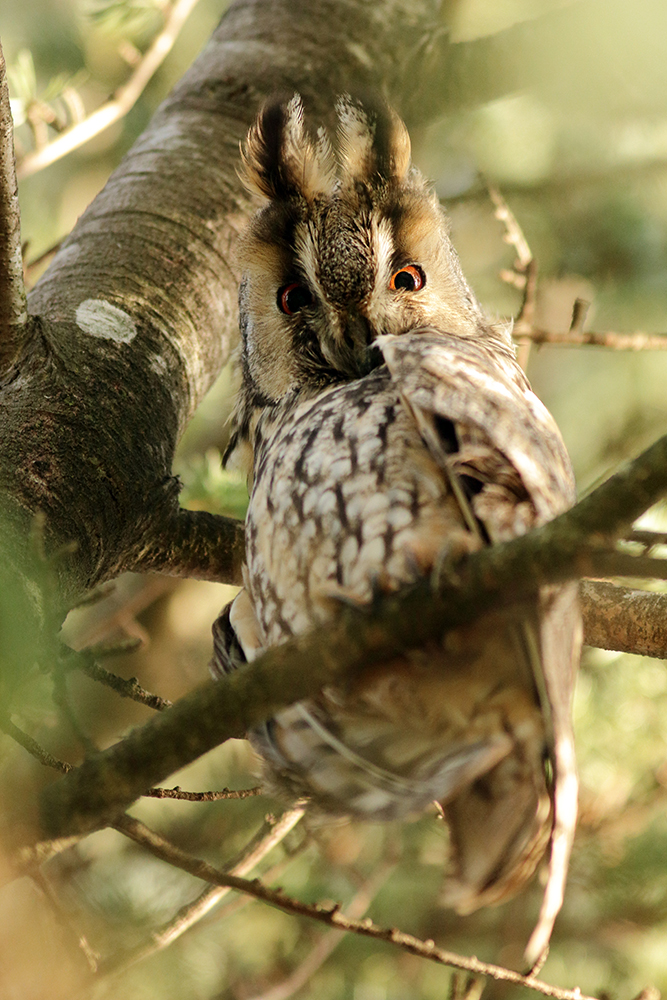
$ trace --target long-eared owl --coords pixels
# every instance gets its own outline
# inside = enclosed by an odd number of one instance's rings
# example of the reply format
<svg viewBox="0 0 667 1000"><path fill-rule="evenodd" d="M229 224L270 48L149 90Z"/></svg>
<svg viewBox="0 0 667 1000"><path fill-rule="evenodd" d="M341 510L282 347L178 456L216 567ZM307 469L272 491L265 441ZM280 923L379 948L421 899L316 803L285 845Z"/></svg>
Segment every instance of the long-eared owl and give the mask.
<svg viewBox="0 0 667 1000"><path fill-rule="evenodd" d="M433 574L447 559L523 533L564 511L575 499L571 467L559 433L516 361L508 328L488 321L462 273L439 202L411 163L408 131L391 109L338 99L336 136L307 130L300 98L267 104L250 132L243 153L245 180L266 201L253 217L241 242L241 385L228 455L248 471L251 493L246 525L245 587L214 625L214 672L227 672L265 649L332 619L345 602L369 606L377 596ZM536 947L545 944L560 902L577 803L568 707L580 629L571 587L545 589L531 605L486 615L424 648L413 649L281 712L249 735L262 760L266 787L292 797L306 796L318 812L373 820L409 817L439 802L449 828L452 854L445 899L462 913L501 900L528 881L552 840L551 871Z"/></svg>

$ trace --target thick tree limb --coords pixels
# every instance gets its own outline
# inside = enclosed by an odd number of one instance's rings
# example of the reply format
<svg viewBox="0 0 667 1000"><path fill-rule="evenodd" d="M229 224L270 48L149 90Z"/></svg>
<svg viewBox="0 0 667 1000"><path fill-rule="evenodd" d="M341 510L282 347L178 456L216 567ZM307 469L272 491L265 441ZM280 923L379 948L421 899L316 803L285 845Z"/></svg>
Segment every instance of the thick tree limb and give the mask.
<svg viewBox="0 0 667 1000"><path fill-rule="evenodd" d="M439 637L447 630L470 623L486 613L502 610L534 597L541 585L583 576L600 575L612 564L627 575L664 574L666 562L612 552L603 544L624 532L632 521L667 491L667 435L560 517L525 536L476 552L455 568L455 577L443 579L435 590L427 580L399 594L383 596L371 611L347 607L326 628L289 640L223 680L201 687L106 751L88 758L79 768L46 789L42 798L42 830L49 838L88 831L109 823L144 791L229 737L238 737L285 706L314 694L323 686L390 657Z"/></svg>
<svg viewBox="0 0 667 1000"><path fill-rule="evenodd" d="M13 135L13 125L10 107L4 55L0 46L0 380L13 361L27 333L27 308L23 272L21 245L20 216L15 165Z"/></svg>
<svg viewBox="0 0 667 1000"><path fill-rule="evenodd" d="M272 92L299 90L315 116L327 121L337 92L381 90L412 125L429 121L438 115L544 81L547 70L562 79L561 61L548 61L556 38L586 39L610 18L590 19L600 0L573 5L487 38L453 44L448 37L440 0L383 0L382 4L347 0L235 0L207 48L159 110L150 125L68 237L28 300L33 322L10 376L0 388L0 492L5 516L21 541L15 554L0 540L0 558L23 567L29 523L36 510L45 513L48 551L73 541L77 548L58 568L63 609L83 590L134 566L238 580L237 535L231 524L199 518L195 529L180 516L170 465L178 436L227 357L236 336L236 276L232 263L234 242L250 206L235 172L239 145L262 99ZM566 80L578 102L586 71L586 60L578 60ZM616 17L629 16L629 32L640 19L617 6Z"/></svg>
<svg viewBox="0 0 667 1000"><path fill-rule="evenodd" d="M263 98L277 90L300 90L316 115L330 116L335 94L348 90L391 89L398 95L416 48L439 27L437 0L388 0L378 5L346 1L238 0L229 9L207 48L156 114L152 122L60 248L50 266L29 297L32 333L0 395L0 489L7 519L21 540L26 538L33 513L42 510L48 551L73 541L77 548L58 568L63 609L82 591L131 567L238 581L239 533L230 521L180 512L171 466L176 441L227 357L237 335L236 274L231 263L234 243L251 205L237 176L238 148ZM22 566L22 548L4 557Z"/></svg>

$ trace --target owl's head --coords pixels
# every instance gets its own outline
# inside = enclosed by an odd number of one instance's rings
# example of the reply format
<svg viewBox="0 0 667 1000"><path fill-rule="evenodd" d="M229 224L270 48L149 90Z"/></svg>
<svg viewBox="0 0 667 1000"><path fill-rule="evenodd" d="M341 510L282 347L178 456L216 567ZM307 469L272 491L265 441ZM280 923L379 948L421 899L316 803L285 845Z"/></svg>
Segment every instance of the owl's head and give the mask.
<svg viewBox="0 0 667 1000"><path fill-rule="evenodd" d="M313 393L336 382L362 377L383 360L373 343L379 335L401 333L427 325L466 337L495 336L462 274L458 258L449 239L447 221L433 192L410 160L410 140L403 122L387 106L363 106L346 95L337 101L338 133L330 138L322 127L313 135L306 126L300 97L288 101L275 101L265 105L251 129L242 152L244 179L250 189L267 200L252 218L239 248L243 277L240 295L243 384L236 419L236 438L242 436L252 411L278 402L289 393Z"/></svg>

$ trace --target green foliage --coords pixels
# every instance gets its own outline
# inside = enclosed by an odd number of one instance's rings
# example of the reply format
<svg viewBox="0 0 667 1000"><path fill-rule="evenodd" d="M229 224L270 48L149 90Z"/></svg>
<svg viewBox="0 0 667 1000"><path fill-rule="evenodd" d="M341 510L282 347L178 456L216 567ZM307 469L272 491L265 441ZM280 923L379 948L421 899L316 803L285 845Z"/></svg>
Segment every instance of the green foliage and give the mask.
<svg viewBox="0 0 667 1000"><path fill-rule="evenodd" d="M206 452L181 461L179 471L183 484L180 500L183 506L192 509L204 509L219 514L244 519L248 502L248 492L245 478L239 473L223 469L221 455L217 448L209 448Z"/></svg>

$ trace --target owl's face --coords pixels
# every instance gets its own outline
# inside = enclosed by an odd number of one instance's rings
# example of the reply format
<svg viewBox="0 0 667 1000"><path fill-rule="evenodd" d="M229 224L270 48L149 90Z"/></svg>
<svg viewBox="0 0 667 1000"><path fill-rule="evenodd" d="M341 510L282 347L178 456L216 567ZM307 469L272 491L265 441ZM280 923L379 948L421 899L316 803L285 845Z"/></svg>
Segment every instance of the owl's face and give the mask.
<svg viewBox="0 0 667 1000"><path fill-rule="evenodd" d="M288 394L311 394L340 381L363 377L382 359L373 342L379 335L400 334L426 325L463 336L507 337L490 326L463 276L449 237L445 216L422 176L410 163L410 141L403 122L387 107L368 111L346 97L337 101L338 130L334 146L322 129L314 139L305 131L301 101L297 96L288 102L266 105L251 130L243 154L246 183L269 200L254 216L241 243L241 263L244 274L240 295L243 383L236 418L236 441L244 436L253 411L280 402Z"/></svg>

